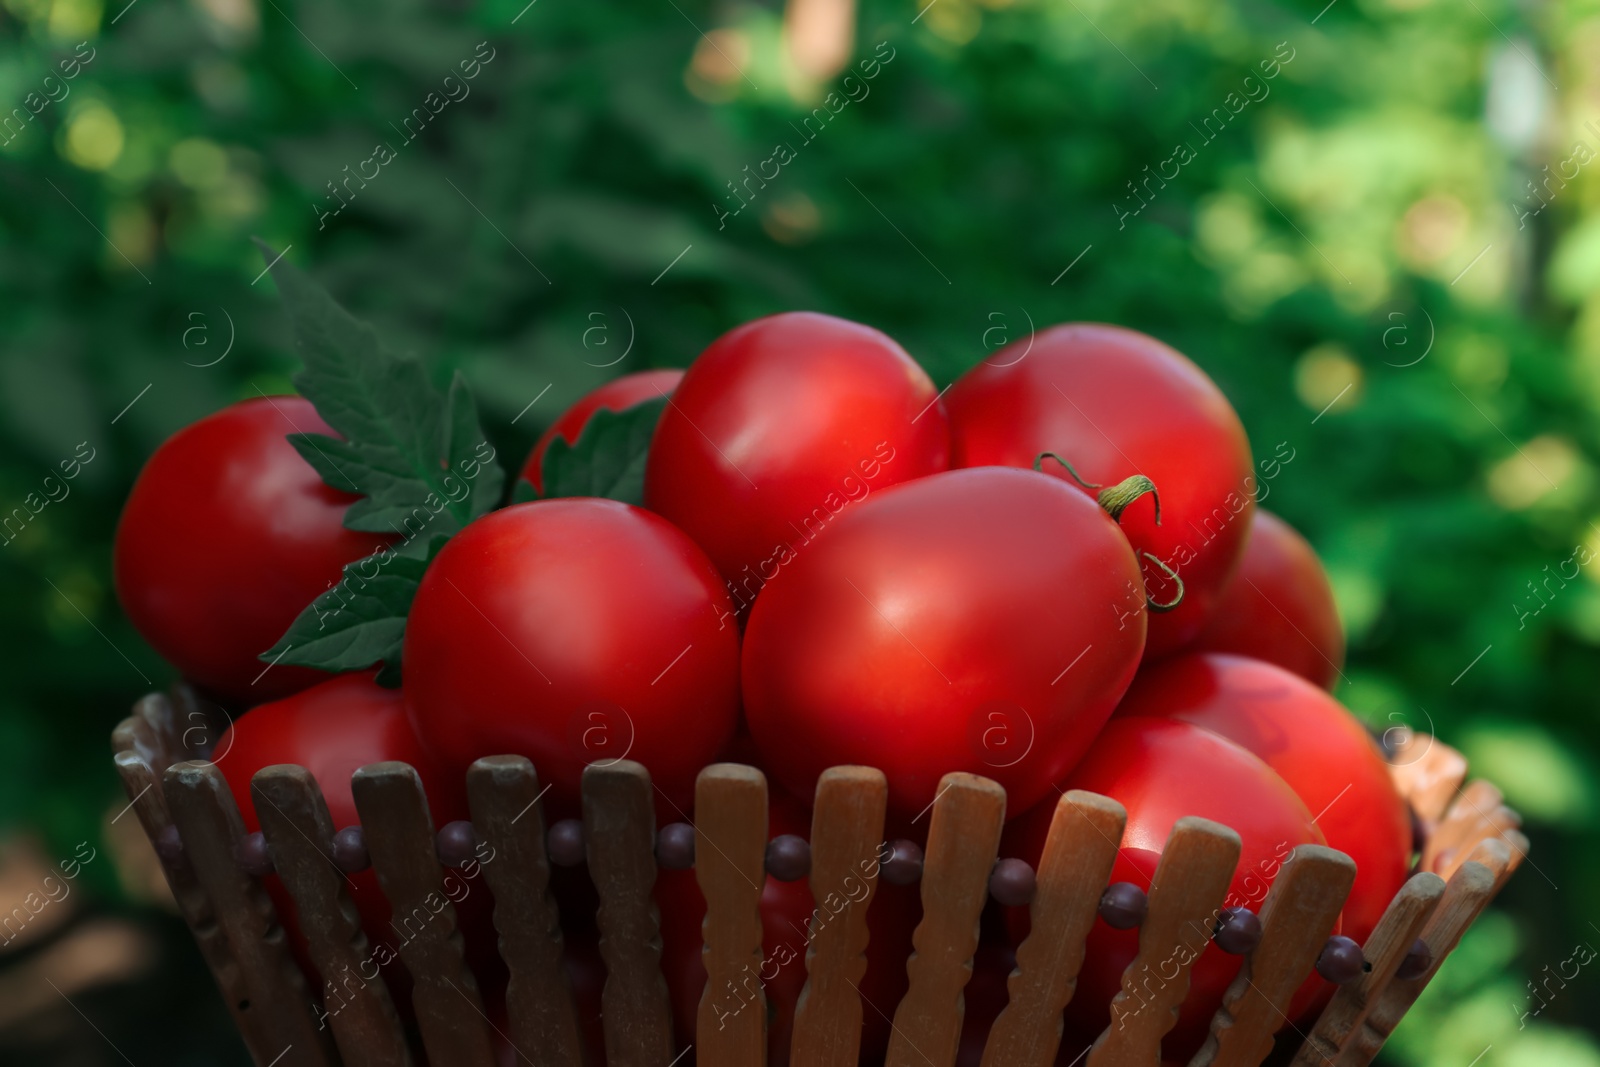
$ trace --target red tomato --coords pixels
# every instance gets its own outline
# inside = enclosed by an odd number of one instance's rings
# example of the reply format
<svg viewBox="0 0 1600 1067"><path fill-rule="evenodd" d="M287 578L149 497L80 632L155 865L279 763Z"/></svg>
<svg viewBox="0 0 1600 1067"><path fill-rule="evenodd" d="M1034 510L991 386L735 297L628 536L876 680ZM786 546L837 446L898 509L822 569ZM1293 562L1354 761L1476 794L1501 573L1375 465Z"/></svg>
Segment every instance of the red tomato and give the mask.
<svg viewBox="0 0 1600 1067"><path fill-rule="evenodd" d="M877 765L888 775L891 815L913 819L932 801L941 776L956 769L983 773L1006 786L1015 812L1033 805L1078 762L1131 680L1144 645L1145 615L1137 562L1116 524L1086 496L1035 472L990 468L943 473L885 491L844 515L762 592L749 619L742 666L747 723L768 767L795 795L811 795L820 771L837 764Z"/></svg>
<svg viewBox="0 0 1600 1067"><path fill-rule="evenodd" d="M1326 692L1277 666L1232 655L1196 654L1177 657L1141 672L1116 713L1117 720L1125 716L1158 716L1190 722L1219 734L1254 753L1295 791L1314 815L1329 844L1355 859L1359 873L1343 912L1344 933L1363 943L1406 878L1410 859L1411 827L1408 809L1392 783L1388 765L1366 728Z"/></svg>
<svg viewBox="0 0 1600 1067"><path fill-rule="evenodd" d="M685 373L680 369L660 369L633 373L616 378L587 393L570 406L539 438L526 461L519 476L531 483L538 492L543 492L541 466L543 457L551 442L558 437L569 443L575 442L596 410L622 411L642 402L671 395Z"/></svg>
<svg viewBox="0 0 1600 1067"><path fill-rule="evenodd" d="M644 763L671 803L687 811L696 775L730 740L737 716L739 643L724 585L704 553L666 519L609 499L574 498L515 505L477 519L447 543L425 574L408 617L403 653L407 704L419 735L447 769L460 777L476 758L498 754L527 755L553 790L545 805L555 819L578 812L581 770L590 761L628 757Z"/></svg>
<svg viewBox="0 0 1600 1067"><path fill-rule="evenodd" d="M1258 911L1280 866L1296 845L1325 843L1305 805L1265 763L1229 740L1192 724L1144 717L1115 718L1108 724L1078 768L1060 788L1089 790L1118 800L1127 809L1128 819L1110 881L1133 883L1148 891L1166 840L1179 817L1198 816L1228 825L1241 835L1242 854L1224 906L1244 906ZM1086 958L1066 1017L1080 1035L1097 1034L1112 1022L1109 1005L1138 949L1138 929L1117 930L1097 920L1088 938ZM1243 959L1223 952L1207 939L1190 969L1191 984L1176 1025L1163 1042L1163 1058L1185 1060L1202 1044L1214 1014ZM1002 852L1038 864L1054 809L1054 801L1042 804L1008 826ZM1295 1015L1315 996L1322 981L1313 974L1299 993L1290 1014ZM1008 915L1018 943L1028 927L1027 909L1015 908Z"/></svg>
<svg viewBox="0 0 1600 1067"><path fill-rule="evenodd" d="M1068 459L1086 480L1111 486L1136 473L1152 479L1160 494L1161 525L1151 504L1141 501L1122 515L1121 524L1136 551L1151 553L1182 577L1185 595L1176 610L1150 618L1148 654L1152 659L1182 647L1197 635L1212 612L1239 557L1254 504L1253 466L1248 441L1239 419L1216 385L1186 357L1151 337L1114 326L1069 323L1008 346L961 377L945 397L951 420L952 466L1010 465L1032 467L1040 452L1053 451ZM1156 601L1169 601L1177 589L1158 568L1143 560L1146 583ZM1068 471L1052 460L1043 469L1069 481Z"/></svg>
<svg viewBox="0 0 1600 1067"><path fill-rule="evenodd" d="M763 960L760 970L734 988L715 992L713 1003L724 1018L752 1008L757 988L763 990L767 999L768 1064L772 1067L788 1065L796 1005L807 980L806 961L809 924L818 910L807 879L785 883L769 876L764 883L760 904L763 924ZM880 1060L888 1045L890 1021L908 985L906 962L912 951L912 935L921 913L918 886L894 886L880 879L868 912L867 970L860 982L863 1004L862 1061ZM700 1001L708 983L701 952L705 903L693 870L659 872L655 895L661 914L663 967L672 1001L680 1051L694 1039ZM770 792L769 819L770 835L793 834L810 839L810 814L804 805L776 789ZM840 897L858 897L861 890L850 884L837 889ZM825 910L820 921L830 920Z"/></svg>
<svg viewBox="0 0 1600 1067"><path fill-rule="evenodd" d="M742 613L762 586L852 503L888 486L946 469L949 447L945 416L932 382L898 344L873 328L820 314L799 311L756 320L725 334L704 351L687 372L655 432L646 467L645 505L673 521L703 547L734 590L736 606Z"/></svg>
<svg viewBox="0 0 1600 1067"><path fill-rule="evenodd" d="M329 677L321 671L280 665L270 669L257 657L281 638L299 613L341 576L343 565L371 554L392 539L346 529L341 523L348 505L358 498L329 488L285 439L292 432L333 434L308 401L292 395L241 401L182 429L166 441L144 465L122 512L115 544L115 584L122 607L139 632L188 679L222 700L245 706L283 697Z"/></svg>
<svg viewBox="0 0 1600 1067"><path fill-rule="evenodd" d="M467 816L463 781L442 775L419 743L408 721L399 691L378 687L370 674L344 674L282 700L258 706L240 718L220 738L213 757L230 788L248 833L261 829L249 784L256 771L275 764L297 764L309 770L318 781L335 830L360 824L350 780L360 767L383 761L402 761L414 767L422 780L436 827ZM382 972L403 1011L409 1011L409 983L398 955L405 938L418 932L417 920L406 918L391 926L391 908L372 869L347 875L347 884L371 947L366 964L347 974L329 976L325 1010L336 1014L341 1000L340 989L353 991ZM445 887L477 965L493 958L494 935L490 925L489 890L476 865L449 874ZM263 880L297 956L315 988L319 987L289 893L275 874Z"/></svg>
<svg viewBox="0 0 1600 1067"><path fill-rule="evenodd" d="M1328 577L1310 544L1286 522L1264 509L1258 509L1252 521L1240 566L1226 587L1210 622L1190 650L1234 653L1276 664L1330 691L1335 685L1345 660L1345 640Z"/></svg>

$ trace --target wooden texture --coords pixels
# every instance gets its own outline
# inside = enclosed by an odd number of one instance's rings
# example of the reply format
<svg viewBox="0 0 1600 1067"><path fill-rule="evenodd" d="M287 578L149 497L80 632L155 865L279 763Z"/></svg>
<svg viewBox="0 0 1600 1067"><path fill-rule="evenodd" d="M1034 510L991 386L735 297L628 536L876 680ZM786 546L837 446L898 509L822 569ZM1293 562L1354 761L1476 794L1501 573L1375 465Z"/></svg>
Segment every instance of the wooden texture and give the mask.
<svg viewBox="0 0 1600 1067"><path fill-rule="evenodd" d="M240 972L243 995L234 1006L238 1014L246 1017L252 1053L259 1063L274 1063L279 1067L330 1067L336 1060L329 1031L319 1028L305 979L289 953L286 937L264 888L239 869L234 857L235 844L243 835L242 822L224 778L213 764L188 760L167 768L163 783L166 801L185 846L184 858L212 905L214 916Z"/></svg>
<svg viewBox="0 0 1600 1067"><path fill-rule="evenodd" d="M420 779L413 768L401 762L382 762L361 768L352 776L352 790L374 870L392 910L391 927L399 954L414 981L412 1000L424 1048L431 1062L463 1067L490 1067L495 1061L489 1026L475 979L466 966L454 907L435 851L435 832Z"/></svg>
<svg viewBox="0 0 1600 1067"><path fill-rule="evenodd" d="M299 928L306 938L312 963L323 980L321 1025L330 1026L343 1061L349 1067L404 1067L413 1063L399 1018L362 927L360 914L347 891L348 879L332 860L333 825L318 783L303 766L277 765L264 768L254 776L251 787L254 805L279 878L294 900Z"/></svg>
<svg viewBox="0 0 1600 1067"><path fill-rule="evenodd" d="M1372 1006L1393 978L1400 964L1434 911L1444 891L1445 883L1437 875L1425 871L1414 875L1403 885L1362 949L1369 969L1362 977L1339 987L1292 1062L1295 1067L1311 1067L1336 1061L1345 1044L1364 1020Z"/></svg>
<svg viewBox="0 0 1600 1067"><path fill-rule="evenodd" d="M656 879L655 818L651 783L647 770L635 761L623 760L607 765L594 763L585 769L582 780L583 816L589 873L599 894L600 951L608 973L602 993L602 1017L608 1067L660 1067L673 1061L672 1023L667 988L660 967L661 944L657 911L651 894Z"/></svg>
<svg viewBox="0 0 1600 1067"><path fill-rule="evenodd" d="M1274 1035L1284 1024L1292 996L1312 970L1348 896L1356 874L1356 865L1345 854L1322 846L1304 845L1295 848L1279 871L1261 910L1262 936L1255 950L1247 955L1212 1021L1208 1040L1190 1061L1190 1067L1256 1067L1273 1048Z"/></svg>
<svg viewBox="0 0 1600 1067"><path fill-rule="evenodd" d="M963 990L971 978L973 957L979 941L979 918L987 898L989 878L995 862L1005 814L1006 791L991 780L965 773L950 773L943 778L933 806L921 888L924 915L913 936L914 952L907 965L909 988L894 1015L885 1067L951 1067L956 1060L964 1009Z"/></svg>
<svg viewBox="0 0 1600 1067"><path fill-rule="evenodd" d="M1467 768L1466 760L1459 752L1430 735L1413 733L1407 735L1390 757L1390 773L1398 791L1411 805L1428 830L1442 818L1465 779Z"/></svg>
<svg viewBox="0 0 1600 1067"><path fill-rule="evenodd" d="M1494 839L1482 843L1451 877L1437 907L1420 934L1433 956L1433 964L1426 973L1415 979L1394 978L1377 998L1362 1024L1355 1032L1337 1061L1338 1067L1364 1067L1374 1059L1401 1019L1433 978L1446 957L1454 950L1464 932L1490 902L1499 884L1499 877L1509 865L1510 849L1503 840Z"/></svg>
<svg viewBox="0 0 1600 1067"><path fill-rule="evenodd" d="M563 941L556 904L549 890L550 874L538 778L530 761L519 756L498 756L477 760L467 772L469 804L480 841L481 871L494 898L494 922L499 935L499 952L510 970L506 995L510 1042L524 1062L547 1067L582 1067L582 1052L573 994L561 963Z"/></svg>
<svg viewBox="0 0 1600 1067"><path fill-rule="evenodd" d="M1242 844L1235 830L1195 816L1177 820L1162 852L1149 894L1149 914L1140 929L1138 954L1123 973L1122 988L1112 999L1110 1025L1097 1038L1088 1055L1087 1067L1158 1067L1161 1061L1161 1040L1176 1023L1178 1010L1188 991L1192 962L1207 947L1239 859Z"/></svg>
<svg viewBox="0 0 1600 1067"><path fill-rule="evenodd" d="M764 987L763 928L760 909L768 828L767 780L758 769L724 762L702 769L696 781L696 877L708 908L702 926L707 984L698 1006L696 1054L699 1067L762 1067L766 1062L766 1001Z"/></svg>
<svg viewBox="0 0 1600 1067"><path fill-rule="evenodd" d="M1422 869L1433 871L1448 880L1482 840L1502 837L1506 832L1520 827L1521 817L1504 804L1501 790L1486 781L1478 780L1469 784L1453 802L1428 839L1422 856Z"/></svg>
<svg viewBox="0 0 1600 1067"><path fill-rule="evenodd" d="M864 1012L859 986L867 965L865 952L869 942L867 915L877 887L887 800L887 780L881 771L873 768L844 766L831 768L818 777L810 839L812 860L810 886L816 910L807 930L807 982L797 1002L790 1058L791 1067L857 1067Z"/></svg>
<svg viewBox="0 0 1600 1067"><path fill-rule="evenodd" d="M1116 801L1089 792L1070 791L1058 799L1037 872L1037 891L1030 911L1031 931L1016 951L1016 969L1008 980L1009 1001L992 1026L983 1054L982 1067L1049 1067L1054 1064L1062 1035L1062 1011L1071 1000L1085 953L1085 940L1098 914L1098 904L1107 884L1125 826L1126 812Z"/></svg>

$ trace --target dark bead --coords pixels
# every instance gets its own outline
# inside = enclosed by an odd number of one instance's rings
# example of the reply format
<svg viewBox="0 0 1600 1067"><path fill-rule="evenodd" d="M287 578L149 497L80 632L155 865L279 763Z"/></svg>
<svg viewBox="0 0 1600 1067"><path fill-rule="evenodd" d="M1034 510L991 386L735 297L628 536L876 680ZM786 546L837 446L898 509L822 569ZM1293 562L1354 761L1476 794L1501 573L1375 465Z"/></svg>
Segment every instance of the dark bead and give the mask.
<svg viewBox="0 0 1600 1067"><path fill-rule="evenodd" d="M1117 929L1132 929L1143 922L1148 912L1148 898L1144 890L1132 883L1120 882L1108 887L1101 897L1098 910L1101 918L1109 925Z"/></svg>
<svg viewBox="0 0 1600 1067"><path fill-rule="evenodd" d="M333 861L338 868L347 873L356 873L370 868L370 857L368 852L362 827L357 824L340 829L333 837Z"/></svg>
<svg viewBox="0 0 1600 1067"><path fill-rule="evenodd" d="M1223 909L1215 928L1213 938L1216 944L1225 952L1236 955L1244 955L1254 950L1259 943L1262 935L1262 927L1259 917L1247 907L1232 907Z"/></svg>
<svg viewBox="0 0 1600 1067"><path fill-rule="evenodd" d="M768 874L782 882L793 882L804 878L809 874L811 865L811 852L809 843L799 836L790 834L774 838L767 846L765 856L765 866Z"/></svg>
<svg viewBox="0 0 1600 1067"><path fill-rule="evenodd" d="M260 831L247 834L235 843L235 859L242 870L255 877L263 877L273 872L273 862L264 836Z"/></svg>
<svg viewBox="0 0 1600 1067"><path fill-rule="evenodd" d="M1329 938L1316 963L1316 970L1327 981L1341 985L1349 983L1361 977L1367 969L1361 946L1352 939L1341 935L1336 935Z"/></svg>
<svg viewBox="0 0 1600 1067"><path fill-rule="evenodd" d="M1412 980L1422 977L1432 967L1433 961L1432 952L1424 941L1418 937L1402 962L1396 976L1403 980Z"/></svg>
<svg viewBox="0 0 1600 1067"><path fill-rule="evenodd" d="M1420 853L1425 850L1427 842L1427 830L1423 821L1414 809L1409 809L1412 834L1412 852Z"/></svg>
<svg viewBox="0 0 1600 1067"><path fill-rule="evenodd" d="M169 864L175 864L181 862L183 858L183 847L179 833L175 825L168 825L161 830L153 841L153 845L158 855Z"/></svg>
<svg viewBox="0 0 1600 1067"><path fill-rule="evenodd" d="M695 859L696 831L688 822L670 823L659 831L657 837L656 854L658 865L666 870L684 870L693 867Z"/></svg>
<svg viewBox="0 0 1600 1067"><path fill-rule="evenodd" d="M586 857L584 831L583 823L577 819L565 819L556 822L549 829L547 836L547 848L550 861L559 866L568 867L575 867L584 863Z"/></svg>
<svg viewBox="0 0 1600 1067"><path fill-rule="evenodd" d="M436 833L436 849L439 860L445 867L460 868L473 860L477 844L477 836L473 823L463 820L449 822Z"/></svg>
<svg viewBox="0 0 1600 1067"><path fill-rule="evenodd" d="M909 885L918 881L922 874L924 856L921 847L909 840L900 839L891 843L880 865L880 872L885 881L897 885Z"/></svg>
<svg viewBox="0 0 1600 1067"><path fill-rule="evenodd" d="M1007 906L1023 906L1032 902L1037 888L1036 876L1032 867L1022 859L1008 858L996 863L989 880L989 892L998 903Z"/></svg>

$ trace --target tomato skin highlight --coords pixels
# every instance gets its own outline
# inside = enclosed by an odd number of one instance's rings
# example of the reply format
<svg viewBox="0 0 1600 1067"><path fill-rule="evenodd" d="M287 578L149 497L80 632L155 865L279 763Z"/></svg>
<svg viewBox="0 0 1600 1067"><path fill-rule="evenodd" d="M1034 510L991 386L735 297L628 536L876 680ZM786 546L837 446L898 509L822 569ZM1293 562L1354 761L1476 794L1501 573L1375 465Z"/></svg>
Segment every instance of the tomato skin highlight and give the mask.
<svg viewBox="0 0 1600 1067"><path fill-rule="evenodd" d="M809 541L854 503L889 486L947 469L949 442L945 414L932 381L894 340L867 326L812 312L792 312L759 319L730 331L711 344L689 368L656 429L646 468L645 505L678 525L704 549L735 590L741 612L780 565L779 556Z"/></svg>
<svg viewBox="0 0 1600 1067"><path fill-rule="evenodd" d="M1290 524L1263 508L1256 509L1239 567L1229 582L1208 625L1189 651L1232 653L1276 664L1329 691L1335 687L1345 661L1346 643L1328 576L1311 545Z"/></svg>
<svg viewBox="0 0 1600 1067"><path fill-rule="evenodd" d="M1232 655L1209 653L1176 657L1142 670L1112 720L1148 716L1191 723L1221 735L1255 754L1284 780L1312 812L1329 845L1351 857L1358 864L1355 884L1343 910L1343 932L1363 944L1407 876L1411 849L1411 823L1407 806L1393 785L1387 763L1365 727L1330 695L1298 676L1271 664Z"/></svg>
<svg viewBox="0 0 1600 1067"><path fill-rule="evenodd" d="M159 447L142 468L121 514L114 547L114 582L123 610L144 638L198 688L234 706L249 706L283 697L331 677L311 668L267 664L257 657L277 643L303 609L342 577L342 566L371 554L395 539L346 529L342 524L347 507L358 498L329 487L285 438L291 432L334 434L308 401L294 395L243 400L181 429Z"/></svg>
<svg viewBox="0 0 1600 1067"><path fill-rule="evenodd" d="M1083 789L1113 798L1127 808L1128 820L1109 882L1130 881L1148 892L1163 848L1178 818L1197 815L1232 827L1241 837L1241 856L1223 906L1244 906L1259 911L1277 871L1296 845L1325 843L1306 806L1270 768L1249 752L1221 736L1189 723L1145 717L1112 719L1074 773L1058 785L1062 790ZM1120 989L1123 973L1138 953L1139 929L1116 930L1098 918L1091 929L1076 992L1066 1011L1070 1029L1089 1037L1116 1023L1109 1012L1112 999ZM1183 1062L1199 1048L1209 1030L1210 1021L1242 961L1212 944L1208 932L1203 944L1197 935L1190 950L1199 950L1190 971L1191 984L1176 1025L1163 1041L1163 1058ZM1053 796L1007 826L1001 853L1038 863L1055 805ZM1291 1017L1303 1011L1325 984L1313 973L1291 1003ZM1014 942L1019 944L1029 928L1027 908L1011 908L1007 916Z"/></svg>
<svg viewBox="0 0 1600 1067"><path fill-rule="evenodd" d="M1020 811L1039 801L1085 752L1134 675L1144 644L1145 612L1136 559L1113 521L1086 496L1038 473L996 467L939 474L884 491L840 516L823 537L804 547L757 599L744 637L743 686L747 721L764 763L793 794L811 795L820 771L837 764L877 765L889 778L891 821L916 817L933 799L941 776L956 769L985 774L1008 788L1011 810Z"/></svg>
<svg viewBox="0 0 1600 1067"><path fill-rule="evenodd" d="M1116 326L1078 323L1056 326L1010 344L960 377L944 397L950 416L953 468L992 465L1031 467L1042 452L1053 451L1070 461L1085 480L1110 486L1138 473L1153 480L1160 494L1161 524L1155 524L1152 503L1139 500L1122 515L1121 524L1135 550L1152 553L1178 573L1185 586L1181 605L1150 620L1147 657L1158 658L1192 641L1212 614L1239 557L1255 502L1252 457L1242 423L1216 385L1191 360L1152 337ZM1177 588L1146 560L1143 570L1153 599L1168 602ZM1043 470L1076 486L1062 465L1047 459Z"/></svg>
<svg viewBox="0 0 1600 1067"><path fill-rule="evenodd" d="M552 423L537 440L519 475L542 494L542 460L552 441L558 437L570 444L576 442L592 415L598 410L621 411L647 401L671 395L685 374L680 369L657 369L623 375L605 383L579 398Z"/></svg>
<svg viewBox="0 0 1600 1067"><path fill-rule="evenodd" d="M453 775L463 775L474 760L493 754L519 754L531 759L552 791L544 803L550 819L578 815L581 771L592 760L630 758L644 763L672 809L690 810L695 776L731 738L737 717L739 641L726 591L710 561L685 535L659 516L619 502L588 498L566 498L509 506L473 522L444 547L424 575L408 619L403 654L407 706L419 736Z"/></svg>

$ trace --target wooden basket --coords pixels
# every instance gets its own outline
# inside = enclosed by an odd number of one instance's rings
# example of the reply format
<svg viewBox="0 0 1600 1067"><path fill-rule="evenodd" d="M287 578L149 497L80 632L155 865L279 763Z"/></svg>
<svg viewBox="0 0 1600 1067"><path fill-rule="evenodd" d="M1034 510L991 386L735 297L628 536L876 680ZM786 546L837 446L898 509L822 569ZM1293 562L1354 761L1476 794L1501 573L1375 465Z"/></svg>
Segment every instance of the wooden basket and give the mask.
<svg viewBox="0 0 1600 1067"><path fill-rule="evenodd" d="M320 1013L263 888L233 858L244 828L222 774L186 742L201 714L190 692L146 696L112 734L116 763L139 819L153 843L178 833L182 851L158 847L166 877L258 1067L399 1065L417 1063L383 981L365 982L333 1016ZM1366 973L1338 990L1294 1055L1293 1064L1367 1065L1474 919L1526 854L1527 841L1496 787L1479 780L1461 789L1467 767L1458 752L1417 734L1391 756L1394 778L1426 831L1422 858L1364 947ZM494 898L500 955L509 968L507 1040L525 1062L541 1067L580 1067L578 1018L561 964L561 927L552 896L537 772L523 757L499 756L474 763L467 781L473 825L495 857L480 868ZM653 789L643 766L626 761L589 767L582 782L587 861L600 901L604 1041L610 1067L671 1067L674 1045L652 888L656 875ZM958 1051L963 1000L1005 814L1005 792L992 780L960 773L946 776L933 807L907 991L894 1013L886 1067L951 1067ZM417 773L402 763L382 763L359 769L352 783L373 868L397 915L423 906L436 915L398 953L414 980L413 1004L426 1060L439 1067L487 1067L495 1062L492 1033L448 903L428 805ZM1106 797L1071 791L1058 804L1037 875L1031 933L1018 949L1007 1004L988 1034L983 1067L1048 1067L1056 1061L1063 1016L1122 833L1123 809ZM867 893L813 929L805 958L809 981L796 1011L791 1058L796 1067L855 1067L864 1010L855 985L865 969L866 914L876 882L887 790L877 770L840 766L819 780L811 834L811 888L819 902L855 874ZM1189 987L1188 965L1212 931L1240 853L1238 835L1221 824L1188 817L1178 822L1163 850L1134 959L1112 1006L1113 1020L1083 1061L1090 1067L1159 1067L1159 1045ZM1291 994L1311 971L1350 889L1355 864L1333 849L1303 845L1286 860L1260 910L1262 938L1243 964L1191 1065L1258 1065L1271 1051ZM754 767L721 763L705 769L697 782L695 871L707 903L704 960L711 989L723 989L762 964L762 925L758 908L767 840L767 782ZM335 974L368 958L368 945L332 855L334 830L316 780L303 768L283 766L258 773L252 787L263 833L320 973ZM693 1048L700 1067L761 1067L766 1059L765 1004L718 1019L706 995ZM1432 964L1419 978L1396 975L1418 936L1430 949Z"/></svg>

